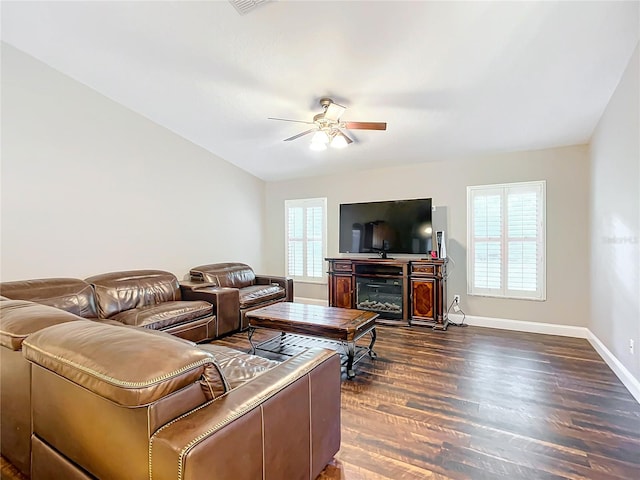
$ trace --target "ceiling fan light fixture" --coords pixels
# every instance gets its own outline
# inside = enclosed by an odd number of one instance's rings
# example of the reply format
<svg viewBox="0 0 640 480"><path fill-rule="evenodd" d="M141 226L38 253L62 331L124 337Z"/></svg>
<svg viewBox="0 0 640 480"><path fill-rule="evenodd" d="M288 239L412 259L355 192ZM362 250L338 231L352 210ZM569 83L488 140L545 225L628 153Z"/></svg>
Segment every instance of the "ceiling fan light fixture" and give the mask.
<svg viewBox="0 0 640 480"><path fill-rule="evenodd" d="M338 132L334 136L330 144L331 147L334 148L338 149L342 149L348 146L348 143L346 138L342 133Z"/></svg>
<svg viewBox="0 0 640 480"><path fill-rule="evenodd" d="M310 149L316 151L323 151L327 149L327 145L325 143L319 142L311 142L310 145Z"/></svg>
<svg viewBox="0 0 640 480"><path fill-rule="evenodd" d="M322 130L319 130L313 135L312 140L312 144L325 144L329 143L330 139L326 132Z"/></svg>

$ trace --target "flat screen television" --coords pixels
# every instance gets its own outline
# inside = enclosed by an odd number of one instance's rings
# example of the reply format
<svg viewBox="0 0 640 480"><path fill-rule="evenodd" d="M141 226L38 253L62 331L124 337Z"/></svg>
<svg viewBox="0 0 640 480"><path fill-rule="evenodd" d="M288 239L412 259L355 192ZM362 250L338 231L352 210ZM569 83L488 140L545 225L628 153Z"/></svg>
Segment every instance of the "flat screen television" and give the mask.
<svg viewBox="0 0 640 480"><path fill-rule="evenodd" d="M384 257L388 254L428 254L432 249L433 230L432 225L432 198L343 204L340 205L339 248L339 253L376 253Z"/></svg>

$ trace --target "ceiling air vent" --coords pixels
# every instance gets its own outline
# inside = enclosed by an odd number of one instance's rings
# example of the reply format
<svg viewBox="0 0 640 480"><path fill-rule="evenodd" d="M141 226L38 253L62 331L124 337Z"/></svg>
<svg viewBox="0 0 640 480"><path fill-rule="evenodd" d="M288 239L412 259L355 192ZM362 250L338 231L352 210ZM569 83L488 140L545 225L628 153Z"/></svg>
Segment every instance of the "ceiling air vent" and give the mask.
<svg viewBox="0 0 640 480"><path fill-rule="evenodd" d="M271 2L275 0L229 0L230 3L235 7L239 14L243 15L255 9L264 4Z"/></svg>

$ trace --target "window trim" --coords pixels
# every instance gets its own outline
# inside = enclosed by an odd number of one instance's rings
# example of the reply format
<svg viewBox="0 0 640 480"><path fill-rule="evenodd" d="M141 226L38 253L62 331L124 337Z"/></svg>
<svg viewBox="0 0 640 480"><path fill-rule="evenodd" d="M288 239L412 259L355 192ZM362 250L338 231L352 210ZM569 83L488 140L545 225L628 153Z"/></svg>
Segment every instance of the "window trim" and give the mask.
<svg viewBox="0 0 640 480"><path fill-rule="evenodd" d="M499 184L467 186L467 294L472 296L537 301L546 301L547 242L546 235L546 180L517 182ZM531 295L522 294L523 290L509 290L507 281L508 263L507 249L508 245L507 231L508 227L507 216L507 209L508 189L538 189L540 202L537 221L539 229L536 242L539 248L537 261L538 265L537 288ZM502 289L480 289L473 285L475 273L475 247L473 225L474 225L473 192L483 191L488 192L492 190L499 190L501 197L501 212L502 220L500 241L501 255L501 263Z"/></svg>
<svg viewBox="0 0 640 480"><path fill-rule="evenodd" d="M324 260L327 256L327 197L317 197L315 198L289 199L284 201L284 219L285 227L284 231L285 275L293 279L294 281L304 283L323 284L327 284L327 273L324 267ZM289 209L293 207L309 207L311 206L317 206L321 207L322 213L322 262L321 277L312 277L305 275L301 276L293 275L289 275ZM305 228L305 235L303 243L304 252L306 252L306 246L305 244L308 239L306 235L306 227ZM305 226L306 224L306 212L304 222ZM304 269L306 274L306 264L304 264ZM303 258L307 255L303 253Z"/></svg>

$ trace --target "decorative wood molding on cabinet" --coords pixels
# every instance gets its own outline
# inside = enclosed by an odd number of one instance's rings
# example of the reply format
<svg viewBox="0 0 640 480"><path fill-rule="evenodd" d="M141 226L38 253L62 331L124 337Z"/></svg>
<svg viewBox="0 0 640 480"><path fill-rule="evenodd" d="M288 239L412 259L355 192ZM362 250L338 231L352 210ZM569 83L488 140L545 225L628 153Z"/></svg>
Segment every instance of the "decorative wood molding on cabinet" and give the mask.
<svg viewBox="0 0 640 480"><path fill-rule="evenodd" d="M431 326L435 329L446 330L448 323L446 308L446 271L447 259L376 259L354 258L326 258L328 269L329 306L345 308L354 308L374 311L380 314L379 322L406 326L417 325Z"/></svg>

